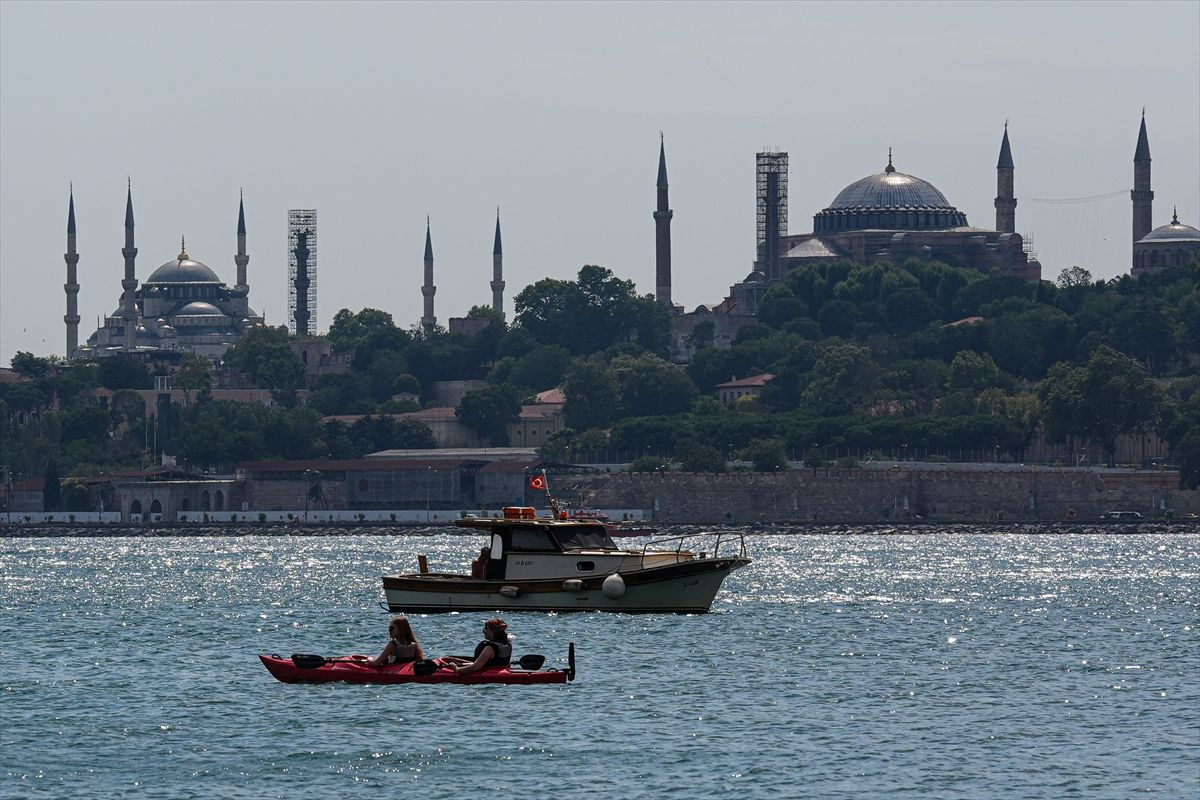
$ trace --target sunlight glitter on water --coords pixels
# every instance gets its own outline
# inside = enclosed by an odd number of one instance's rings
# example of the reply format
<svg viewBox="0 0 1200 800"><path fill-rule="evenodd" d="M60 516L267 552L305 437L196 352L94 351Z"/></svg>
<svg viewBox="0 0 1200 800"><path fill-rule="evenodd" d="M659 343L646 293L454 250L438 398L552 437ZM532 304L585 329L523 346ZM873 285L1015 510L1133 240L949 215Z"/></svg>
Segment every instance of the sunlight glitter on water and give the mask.
<svg viewBox="0 0 1200 800"><path fill-rule="evenodd" d="M415 567L417 553L428 555L432 569L461 569L477 551L478 539L465 536L381 536L6 540L0 546L0 656L5 664L0 735L0 790L11 796L111 795L256 797L339 791L346 782L420 792L425 797L459 797L477 787L482 763L522 794L588 798L599 784L618 796L773 798L792 796L799 785L808 797L1063 797L1064 782L1084 773L1095 796L1196 796L1200 745L1187 734L1200 724L1196 653L1200 537L976 536L773 536L750 536L753 565L731 574L709 615L520 614L509 617L520 648L562 662L567 640L579 646L580 680L564 687L421 687L290 686L273 682L254 658L258 652L378 652L387 634L378 576ZM413 615L414 627L428 652L469 652L480 614ZM83 651L82 659L62 659L64 640ZM966 763L988 763L986 774L962 773Z"/></svg>

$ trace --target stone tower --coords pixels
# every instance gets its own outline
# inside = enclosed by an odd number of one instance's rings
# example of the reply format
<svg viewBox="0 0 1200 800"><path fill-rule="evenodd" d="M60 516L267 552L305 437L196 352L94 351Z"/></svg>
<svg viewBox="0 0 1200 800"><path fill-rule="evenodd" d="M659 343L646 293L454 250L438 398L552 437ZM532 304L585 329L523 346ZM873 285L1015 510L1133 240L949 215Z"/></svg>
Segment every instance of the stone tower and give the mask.
<svg viewBox="0 0 1200 800"><path fill-rule="evenodd" d="M665 143L660 132L660 155L657 182L657 206L653 215L656 231L656 284L655 295L657 302L673 309L671 294L671 247L670 228L673 212L669 207L668 183L665 159Z"/></svg>
<svg viewBox="0 0 1200 800"><path fill-rule="evenodd" d="M234 258L235 264L237 269L235 291L248 294L247 269L249 257L246 251L246 230L244 212L244 197L240 197L237 230L237 253Z"/></svg>
<svg viewBox="0 0 1200 800"><path fill-rule="evenodd" d="M1151 188L1151 158L1143 109L1141 124L1134 157L1134 185L1131 192L1132 208L1132 241L1137 242L1152 230L1152 205L1154 194Z"/></svg>
<svg viewBox="0 0 1200 800"><path fill-rule="evenodd" d="M127 351L133 351L136 347L136 337L138 318L135 292L138 282L135 276L135 261L138 251L135 246L134 227L134 219L131 195L131 180L127 186L127 205L125 219L125 245L121 251L124 258L124 275L121 284L123 290L120 315L123 321L124 333L124 346Z"/></svg>
<svg viewBox="0 0 1200 800"><path fill-rule="evenodd" d="M503 258L502 252L501 233L499 213L499 208L497 208L497 217L495 231L493 254L493 279L490 284L492 292L492 308L503 315L504 311L503 300L503 293L505 286L503 278L502 262ZM427 260L432 260L431 250L427 250Z"/></svg>
<svg viewBox="0 0 1200 800"><path fill-rule="evenodd" d="M427 215L427 227L424 258L424 284L421 291L424 298L423 314L421 320L421 324L426 333L431 332L436 325L436 318L434 314L434 296L436 292L436 288L433 283L433 270L434 260L431 239L430 222Z"/></svg>
<svg viewBox="0 0 1200 800"><path fill-rule="evenodd" d="M1015 210L1017 203L1014 194L1014 166L1012 158L1006 122L997 165L997 195L994 202L996 211L996 230L1002 233L1015 233Z"/></svg>
<svg viewBox="0 0 1200 800"><path fill-rule="evenodd" d="M73 358L78 347L78 328L80 320L77 299L80 287L77 281L77 265L79 258L76 249L76 227L73 200L73 184L70 191L69 208L67 226L67 252L63 255L67 266L65 289L66 295L66 313L63 318L66 325L66 348L65 357L69 360Z"/></svg>

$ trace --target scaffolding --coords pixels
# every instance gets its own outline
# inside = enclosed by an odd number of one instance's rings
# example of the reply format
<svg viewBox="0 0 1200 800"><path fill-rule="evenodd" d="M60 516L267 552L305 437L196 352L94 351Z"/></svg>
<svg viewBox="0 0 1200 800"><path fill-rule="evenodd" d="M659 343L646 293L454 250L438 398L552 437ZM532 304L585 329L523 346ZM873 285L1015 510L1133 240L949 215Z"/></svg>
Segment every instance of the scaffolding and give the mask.
<svg viewBox="0 0 1200 800"><path fill-rule="evenodd" d="M293 209L288 211L288 329L293 336L307 336L315 333L317 313L317 211L313 209Z"/></svg>
<svg viewBox="0 0 1200 800"><path fill-rule="evenodd" d="M756 154L756 269L765 273L771 279L781 278L780 259L781 237L786 235L788 227L788 153L765 151Z"/></svg>

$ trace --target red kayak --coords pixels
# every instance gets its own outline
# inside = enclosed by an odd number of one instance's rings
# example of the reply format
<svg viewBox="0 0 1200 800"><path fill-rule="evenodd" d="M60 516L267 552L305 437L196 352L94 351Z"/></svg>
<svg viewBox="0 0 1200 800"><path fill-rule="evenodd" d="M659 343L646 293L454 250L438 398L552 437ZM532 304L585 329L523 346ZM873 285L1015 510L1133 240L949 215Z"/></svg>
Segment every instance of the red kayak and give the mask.
<svg viewBox="0 0 1200 800"><path fill-rule="evenodd" d="M369 657L364 655L352 655L329 659L308 655L295 655L289 658L276 655L259 655L260 659L269 672L279 681L287 683L306 683L345 682L361 684L398 684L407 683L430 684L562 684L574 678L574 645L570 644L567 669L526 669L516 664L505 667L486 668L477 672L463 675L456 674L449 668L440 665L440 659L434 659L431 665L436 670L423 675L424 670L417 668L418 662L373 667L367 664Z"/></svg>

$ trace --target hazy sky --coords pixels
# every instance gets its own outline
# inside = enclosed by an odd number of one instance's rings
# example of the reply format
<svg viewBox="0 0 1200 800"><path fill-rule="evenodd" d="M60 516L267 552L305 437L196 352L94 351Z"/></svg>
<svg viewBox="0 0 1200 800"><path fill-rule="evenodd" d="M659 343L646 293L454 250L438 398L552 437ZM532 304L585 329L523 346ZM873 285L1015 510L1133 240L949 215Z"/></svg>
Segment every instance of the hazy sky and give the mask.
<svg viewBox="0 0 1200 800"><path fill-rule="evenodd" d="M688 308L719 301L750 270L754 255L754 155L766 146L790 152L790 232L801 234L844 185L882 169L891 145L898 169L931 181L978 227L994 227L995 163L1006 118L1016 167L1017 230L1032 237L1046 279L1077 263L1106 278L1129 271L1132 161L1141 110L1145 105L1153 159L1154 225L1165 224L1178 203L1181 221L1200 226L1200 3L547 3L24 3L0 2L0 364L19 350L61 355L65 347L65 229L69 182L74 181L78 229L81 343L119 303L126 176L132 177L140 281L177 254L183 234L190 254L233 285L238 191L245 190L251 306L279 325L286 317L286 213L289 208L318 208L318 329L325 330L337 309L383 308L406 328L420 319L425 214L432 218L438 322L488 302L495 207L502 209L507 314L518 291L544 276L572 278L584 263L605 265L646 293L654 292L654 202L659 130L665 132L671 190L674 299ZM1119 196L1069 205L1034 201L1114 193Z"/></svg>

